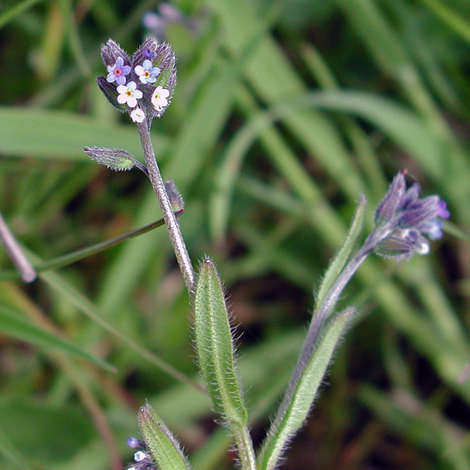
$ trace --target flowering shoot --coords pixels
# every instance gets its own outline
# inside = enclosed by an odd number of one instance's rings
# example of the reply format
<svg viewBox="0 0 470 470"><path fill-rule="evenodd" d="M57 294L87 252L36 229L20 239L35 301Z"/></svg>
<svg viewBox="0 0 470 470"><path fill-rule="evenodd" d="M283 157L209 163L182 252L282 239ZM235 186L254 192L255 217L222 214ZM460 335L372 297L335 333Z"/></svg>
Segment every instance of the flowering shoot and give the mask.
<svg viewBox="0 0 470 470"><path fill-rule="evenodd" d="M170 46L165 43L159 43L153 39L149 39L142 44L131 59L116 42L110 39L101 49L101 55L108 72L106 77L98 77L97 81L100 88L110 103L122 111L129 113L133 122L140 123L147 119L149 125L154 117L160 117L169 105L176 83L176 60ZM140 105L136 108L138 101Z"/></svg>

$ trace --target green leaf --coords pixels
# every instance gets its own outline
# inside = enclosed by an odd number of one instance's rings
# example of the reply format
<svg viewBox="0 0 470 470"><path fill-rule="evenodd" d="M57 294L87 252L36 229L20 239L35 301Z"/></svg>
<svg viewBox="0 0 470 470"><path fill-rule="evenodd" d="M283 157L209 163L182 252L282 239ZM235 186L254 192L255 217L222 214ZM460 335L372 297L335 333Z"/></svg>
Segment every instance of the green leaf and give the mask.
<svg viewBox="0 0 470 470"><path fill-rule="evenodd" d="M164 470L188 470L190 467L189 463L184 455L178 442L166 427L162 424L162 420L158 417L153 409L149 405L140 408L138 416L139 426L146 445L159 469Z"/></svg>
<svg viewBox="0 0 470 470"><path fill-rule="evenodd" d="M306 363L298 378L287 391L262 447L258 460L258 470L268 470L276 468L283 452L290 441L306 420L330 362L346 325L353 312L351 308L337 316L325 330L324 335L320 340L316 349L310 360Z"/></svg>
<svg viewBox="0 0 470 470"><path fill-rule="evenodd" d="M42 0L26 0L22 2L18 2L15 6L10 8L3 12L0 16L0 29L27 9L40 2Z"/></svg>
<svg viewBox="0 0 470 470"><path fill-rule="evenodd" d="M345 193L353 197L357 197L357 193L365 190L361 173L355 168L335 124L323 113L313 109L308 111L294 112L285 115L283 123L315 159L323 165L327 172L340 181ZM245 76L258 99L270 106L283 101L285 97L296 96L308 90L303 80L288 61L284 51L270 34L266 34L253 52L246 66ZM208 3L217 15L222 25L224 44L233 56L239 54L253 36L263 18L254 2L247 0L209 0Z"/></svg>
<svg viewBox="0 0 470 470"><path fill-rule="evenodd" d="M393 140L416 158L431 175L437 176L441 173L448 157L444 144L427 123L411 110L389 99L369 93L345 90L347 91L338 91L311 93L309 97L301 98L307 106L315 105L320 108L351 113L364 119L379 128Z"/></svg>
<svg viewBox="0 0 470 470"><path fill-rule="evenodd" d="M65 405L51 404L37 397L29 399L19 397L7 398L3 395L0 399L0 422L3 430L8 433L8 439L10 444L21 451L21 455L34 469L47 468L56 464L63 465L71 459L85 447L91 443L96 434L90 419L82 410L69 403ZM4 469L4 462L0 458L0 467Z"/></svg>
<svg viewBox="0 0 470 470"><path fill-rule="evenodd" d="M0 456L5 456L6 460L12 463L23 470L30 470L32 467L28 464L19 448L13 444L8 436L0 426Z"/></svg>
<svg viewBox="0 0 470 470"><path fill-rule="evenodd" d="M197 357L205 385L216 411L226 418L229 424L236 423L243 426L247 420L247 413L243 401L239 384L234 365L234 350L228 313L222 285L214 265L211 260L205 259L201 265L196 286L194 303L195 317L195 330Z"/></svg>
<svg viewBox="0 0 470 470"><path fill-rule="evenodd" d="M460 15L455 11L449 8L442 2L438 0L420 0L425 4L450 28L457 34L461 36L466 42L470 43L470 23L466 19L466 15L464 16Z"/></svg>
<svg viewBox="0 0 470 470"><path fill-rule="evenodd" d="M125 148L135 155L140 155L142 150L138 134L134 126L128 126L105 123L89 117L80 116L71 113L38 109L31 109L15 107L0 107L0 151L3 155L14 156L31 156L51 159L89 161L83 152L83 148L87 146L114 147ZM161 134L157 134L158 144L155 149L157 158L165 152L168 145L168 139Z"/></svg>
<svg viewBox="0 0 470 470"><path fill-rule="evenodd" d="M101 360L94 357L86 352L54 334L44 330L29 321L19 313L9 308L4 305L0 305L0 330L6 334L21 340L26 341L41 347L57 349L68 354L72 354L92 362L98 365L108 371L115 371L114 367Z"/></svg>
<svg viewBox="0 0 470 470"><path fill-rule="evenodd" d="M366 199L363 195L358 204L353 222L352 223L344 243L335 258L331 261L318 291L316 298L316 305L321 305L326 295L336 280L341 271L345 265L355 245L358 238L362 231L363 227L366 205Z"/></svg>

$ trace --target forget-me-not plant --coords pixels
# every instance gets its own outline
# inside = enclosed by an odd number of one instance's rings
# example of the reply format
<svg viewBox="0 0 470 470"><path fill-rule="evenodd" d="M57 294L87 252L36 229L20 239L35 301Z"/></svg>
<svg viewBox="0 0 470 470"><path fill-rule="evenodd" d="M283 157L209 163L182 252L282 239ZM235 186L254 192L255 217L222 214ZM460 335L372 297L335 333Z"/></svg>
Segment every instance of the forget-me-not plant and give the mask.
<svg viewBox="0 0 470 470"><path fill-rule="evenodd" d="M123 112L127 112L139 131L146 164L142 164L125 150L92 147L84 149L90 157L114 170L128 170L136 166L147 174L157 196L194 311L195 345L200 372L214 409L220 416L223 423L231 430L238 453L241 469L246 470L268 470L277 468L287 446L307 418L334 352L354 312L351 307L337 313L336 307L346 285L370 253L398 260L409 259L414 254L427 254L430 248L429 241L442 237L442 221L450 216L445 203L437 195L420 198L420 187L416 182L407 188L406 171L399 172L394 178L386 195L376 209L373 229L355 254L354 249L361 234L365 215L366 199L361 197L346 240L327 270L316 296L316 304L303 347L281 403L271 423L262 446L255 452L248 426L248 414L235 364L235 349L227 305L221 281L213 263L208 257L203 260L196 277L175 213L182 214L184 202L172 182L164 183L154 154L150 137L150 129L153 118L161 116L169 105L176 85L175 57L169 45L148 38L131 58L111 38L100 50L108 75L97 79L98 85L111 104ZM143 439L129 438L128 445L135 450L133 463L129 470L189 469L190 465L178 442L154 411L147 405L140 408L138 415L139 426Z"/></svg>

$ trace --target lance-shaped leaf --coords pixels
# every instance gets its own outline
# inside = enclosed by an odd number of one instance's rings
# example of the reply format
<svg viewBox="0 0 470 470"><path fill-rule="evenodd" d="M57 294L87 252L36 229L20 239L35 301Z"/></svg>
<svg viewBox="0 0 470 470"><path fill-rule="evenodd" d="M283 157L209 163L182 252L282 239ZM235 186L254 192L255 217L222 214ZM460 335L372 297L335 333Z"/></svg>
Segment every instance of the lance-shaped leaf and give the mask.
<svg viewBox="0 0 470 470"><path fill-rule="evenodd" d="M226 419L229 424L233 422L240 424L246 423L247 416L234 366L234 349L225 297L219 276L211 260L205 259L201 265L195 291L194 303L196 348L199 365L205 385L216 411Z"/></svg>
<svg viewBox="0 0 470 470"><path fill-rule="evenodd" d="M234 346L224 292L217 272L211 260L205 259L201 265L194 295L195 325L196 349L200 370L207 390L215 409L225 420L232 430L240 458L241 466L244 470L251 470L256 468L253 446L247 426L247 412L243 402L241 391L235 369L234 360Z"/></svg>
<svg viewBox="0 0 470 470"><path fill-rule="evenodd" d="M140 408L138 415L139 426L147 449L150 454L150 458L145 452L140 452L136 453L135 459L141 462L142 468L153 468L151 464L156 464L158 469L163 470L189 470L190 466L178 442L151 407L148 405ZM133 468L140 468L138 464Z"/></svg>
<svg viewBox="0 0 470 470"><path fill-rule="evenodd" d="M263 445L258 460L257 470L270 470L277 467L283 452L295 434L305 422L312 407L313 403L338 343L347 323L353 312L351 308L335 317L324 330L323 336L318 340L315 350L311 357L300 369L296 368L293 378L280 406Z"/></svg>

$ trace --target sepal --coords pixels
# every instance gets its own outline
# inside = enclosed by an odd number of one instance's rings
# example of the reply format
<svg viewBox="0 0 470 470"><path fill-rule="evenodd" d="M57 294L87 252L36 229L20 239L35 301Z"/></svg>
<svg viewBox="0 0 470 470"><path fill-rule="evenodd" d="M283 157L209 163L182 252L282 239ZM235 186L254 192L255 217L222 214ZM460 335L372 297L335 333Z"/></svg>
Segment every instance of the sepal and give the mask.
<svg viewBox="0 0 470 470"><path fill-rule="evenodd" d="M405 259L411 257L415 250L416 244L407 240L399 238L394 236L389 236L391 237L386 238L377 244L374 248L374 252L378 255L384 258L388 258Z"/></svg>
<svg viewBox="0 0 470 470"><path fill-rule="evenodd" d="M99 76L96 80L99 87L102 92L110 104L121 112L125 112L129 110L126 104L118 104L117 98L119 94L117 91L116 86L108 82L104 76Z"/></svg>
<svg viewBox="0 0 470 470"><path fill-rule="evenodd" d="M101 56L103 61L106 66L113 66L116 62L120 56L123 60L125 65L130 65L131 61L127 53L122 49L120 45L113 40L109 38L106 44L101 45Z"/></svg>
<svg viewBox="0 0 470 470"><path fill-rule="evenodd" d="M85 147L84 150L91 159L94 160L112 170L117 171L126 171L131 170L134 166L141 165L129 152L121 149L117 149L94 147Z"/></svg>

